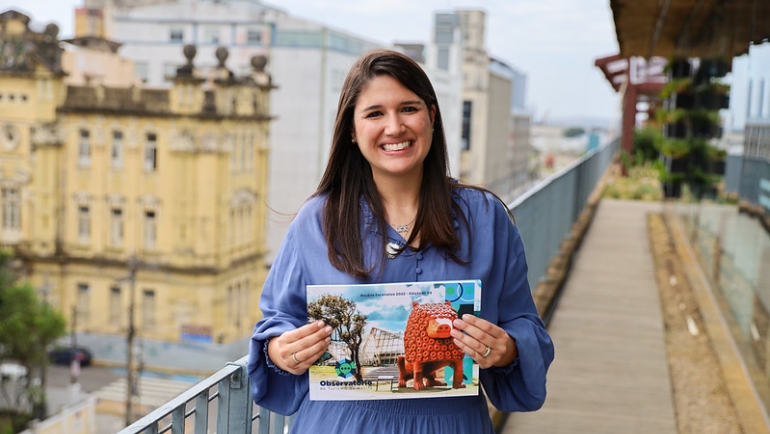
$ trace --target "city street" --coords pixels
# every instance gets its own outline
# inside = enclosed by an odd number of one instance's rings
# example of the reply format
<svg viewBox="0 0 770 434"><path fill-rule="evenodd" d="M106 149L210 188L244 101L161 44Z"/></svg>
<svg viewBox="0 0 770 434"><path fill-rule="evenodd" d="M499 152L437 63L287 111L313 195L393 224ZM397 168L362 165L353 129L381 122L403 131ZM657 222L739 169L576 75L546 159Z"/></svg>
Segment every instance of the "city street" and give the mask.
<svg viewBox="0 0 770 434"><path fill-rule="evenodd" d="M81 390L87 393L92 393L118 379L123 377L115 373L116 369L96 366L81 367L79 379ZM71 384L70 369L68 366L54 365L50 365L48 370L47 381L48 388L65 388Z"/></svg>
<svg viewBox="0 0 770 434"><path fill-rule="evenodd" d="M125 409L126 385L125 370L118 368L91 366L81 368L77 386L73 390L70 377L70 370L69 366L51 365L48 370L47 386L48 410L49 416L55 414L64 407L84 398L87 394L97 397L96 416L96 434L113 434L125 427ZM139 395L138 399L140 407L147 409L154 409L169 401L197 383L201 379L189 376L169 376L146 371L139 379ZM142 416L137 414L135 418Z"/></svg>

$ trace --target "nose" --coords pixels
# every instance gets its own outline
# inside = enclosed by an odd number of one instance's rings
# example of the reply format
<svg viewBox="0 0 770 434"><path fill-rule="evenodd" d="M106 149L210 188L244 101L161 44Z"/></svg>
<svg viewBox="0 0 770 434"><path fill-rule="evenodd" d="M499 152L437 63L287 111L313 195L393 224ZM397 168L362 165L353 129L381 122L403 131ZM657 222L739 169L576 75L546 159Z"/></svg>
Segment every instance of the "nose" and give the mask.
<svg viewBox="0 0 770 434"><path fill-rule="evenodd" d="M388 135L395 136L399 135L403 131L404 127L401 117L397 114L393 114L388 116L387 116L385 128L385 133Z"/></svg>

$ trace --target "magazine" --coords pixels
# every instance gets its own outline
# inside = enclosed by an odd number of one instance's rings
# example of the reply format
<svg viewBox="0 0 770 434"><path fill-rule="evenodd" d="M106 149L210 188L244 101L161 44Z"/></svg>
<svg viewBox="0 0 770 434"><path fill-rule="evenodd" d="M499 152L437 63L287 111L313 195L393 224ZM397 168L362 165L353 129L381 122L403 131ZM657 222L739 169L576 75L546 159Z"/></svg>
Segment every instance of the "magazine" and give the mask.
<svg viewBox="0 0 770 434"><path fill-rule="evenodd" d="M465 280L452 282L414 282L381 284L307 285L308 321L323 320L334 328L328 350L309 370L309 400L371 400L443 397L477 395L479 391L479 366L455 344L450 334L453 319L468 313L479 316L481 308L481 280Z"/></svg>

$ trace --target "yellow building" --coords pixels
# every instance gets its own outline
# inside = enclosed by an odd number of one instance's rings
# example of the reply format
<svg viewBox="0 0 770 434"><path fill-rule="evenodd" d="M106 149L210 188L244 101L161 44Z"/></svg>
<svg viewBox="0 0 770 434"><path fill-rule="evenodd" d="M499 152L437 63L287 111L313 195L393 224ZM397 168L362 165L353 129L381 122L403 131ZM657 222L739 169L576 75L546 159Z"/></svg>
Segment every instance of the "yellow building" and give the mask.
<svg viewBox="0 0 770 434"><path fill-rule="evenodd" d="M199 77L193 65L195 47L184 47L187 64L179 68L171 89L66 85L56 27L50 24L42 34L28 29L29 18L13 10L0 14L0 176L2 220L0 244L15 249L32 284L70 319L82 340L91 335L125 337L134 305L134 326L143 339L170 342L232 342L248 336L259 316L258 297L265 275L265 199L267 178L270 78L264 71L265 57L252 58L253 73L237 78L225 67L227 52L222 48L217 53L219 64L210 77Z"/></svg>

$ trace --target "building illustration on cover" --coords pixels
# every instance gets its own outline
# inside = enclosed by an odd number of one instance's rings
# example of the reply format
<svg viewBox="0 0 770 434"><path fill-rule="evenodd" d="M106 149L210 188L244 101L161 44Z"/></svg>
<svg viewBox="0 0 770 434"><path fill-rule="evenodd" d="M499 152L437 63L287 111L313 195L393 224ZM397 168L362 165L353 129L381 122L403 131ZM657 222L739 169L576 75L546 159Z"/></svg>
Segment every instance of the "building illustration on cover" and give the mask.
<svg viewBox="0 0 770 434"><path fill-rule="evenodd" d="M420 282L350 285L309 285L307 289L308 321L323 320L334 328L331 343L326 353L309 369L310 400L348 400L421 398L477 395L479 391L478 366L455 345L450 334L453 320L467 313L480 315L481 283L478 279L452 282Z"/></svg>

